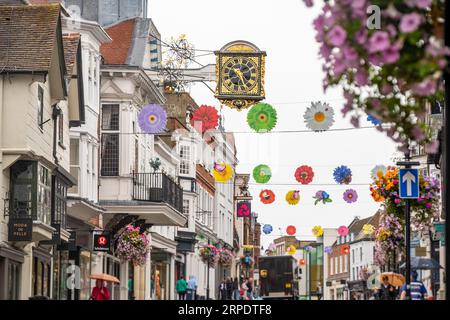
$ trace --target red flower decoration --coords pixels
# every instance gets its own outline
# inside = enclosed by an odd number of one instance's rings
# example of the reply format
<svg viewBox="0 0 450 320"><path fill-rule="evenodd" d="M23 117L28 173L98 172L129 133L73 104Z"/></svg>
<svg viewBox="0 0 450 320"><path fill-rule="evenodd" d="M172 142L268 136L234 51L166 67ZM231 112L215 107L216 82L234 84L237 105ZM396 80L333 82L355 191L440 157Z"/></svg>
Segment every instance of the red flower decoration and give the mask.
<svg viewBox="0 0 450 320"><path fill-rule="evenodd" d="M296 230L295 226L289 225L291 226L288 226L286 230L287 234L293 236L291 235L295 235L296 231Z"/></svg>
<svg viewBox="0 0 450 320"><path fill-rule="evenodd" d="M349 245L342 245L341 248L341 253L347 255L345 254L349 254L350 250L350 249Z"/></svg>
<svg viewBox="0 0 450 320"><path fill-rule="evenodd" d="M218 111L213 107L205 105L201 105L199 108L194 111L190 120L191 125L195 128L201 129L202 134L208 130L215 129L218 125L218 120L219 118Z"/></svg>
<svg viewBox="0 0 450 320"><path fill-rule="evenodd" d="M269 190L265 189L267 190L262 190L260 193L260 199L263 204L270 204L274 202L275 200L275 195L273 191Z"/></svg>
<svg viewBox="0 0 450 320"><path fill-rule="evenodd" d="M295 173L295 177L298 182L302 184L308 184L312 182L314 175L313 169L310 167L305 165L298 167Z"/></svg>
<svg viewBox="0 0 450 320"><path fill-rule="evenodd" d="M299 265L304 266L306 263L305 259L300 259L299 261Z"/></svg>

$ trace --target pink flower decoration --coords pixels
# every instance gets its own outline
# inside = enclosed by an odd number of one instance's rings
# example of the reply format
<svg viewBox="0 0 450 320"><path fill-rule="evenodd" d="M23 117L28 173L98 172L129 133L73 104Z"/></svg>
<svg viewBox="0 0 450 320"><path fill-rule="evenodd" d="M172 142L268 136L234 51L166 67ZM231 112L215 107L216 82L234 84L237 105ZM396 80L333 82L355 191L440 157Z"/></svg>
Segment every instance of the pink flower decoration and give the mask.
<svg viewBox="0 0 450 320"><path fill-rule="evenodd" d="M332 45L337 46L342 46L344 43L347 37L347 33L346 32L341 26L337 25L331 29L327 35L328 36L328 40Z"/></svg>
<svg viewBox="0 0 450 320"><path fill-rule="evenodd" d="M401 32L406 33L410 33L416 31L419 26L422 22L422 17L418 13L412 12L414 13L407 14L403 16L400 22L399 28Z"/></svg>
<svg viewBox="0 0 450 320"><path fill-rule="evenodd" d="M389 35L387 32L383 31L376 31L371 37L369 40L369 52L372 53L383 51L389 48L390 44Z"/></svg>
<svg viewBox="0 0 450 320"><path fill-rule="evenodd" d="M341 236L345 236L347 235L349 230L348 229L346 226L340 226L338 229L338 234Z"/></svg>

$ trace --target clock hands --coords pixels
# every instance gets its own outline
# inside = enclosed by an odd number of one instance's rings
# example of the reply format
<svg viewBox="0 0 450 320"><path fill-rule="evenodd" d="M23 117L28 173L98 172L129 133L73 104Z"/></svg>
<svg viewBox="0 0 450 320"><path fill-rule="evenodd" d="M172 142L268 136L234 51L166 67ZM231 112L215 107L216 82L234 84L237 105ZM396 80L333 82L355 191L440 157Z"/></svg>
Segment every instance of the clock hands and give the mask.
<svg viewBox="0 0 450 320"><path fill-rule="evenodd" d="M239 68L235 68L234 71L238 76L242 82L242 84L246 84L245 83L244 77L242 72Z"/></svg>

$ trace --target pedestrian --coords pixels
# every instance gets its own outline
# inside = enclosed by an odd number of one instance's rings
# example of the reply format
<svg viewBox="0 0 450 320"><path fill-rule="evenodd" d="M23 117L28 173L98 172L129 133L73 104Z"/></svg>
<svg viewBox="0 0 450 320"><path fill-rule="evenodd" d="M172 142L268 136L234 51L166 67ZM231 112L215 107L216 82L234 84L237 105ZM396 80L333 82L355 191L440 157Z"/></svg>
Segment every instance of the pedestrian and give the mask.
<svg viewBox="0 0 450 320"><path fill-rule="evenodd" d="M187 300L195 300L196 296L197 284L196 279L194 275L190 275L187 284Z"/></svg>
<svg viewBox="0 0 450 320"><path fill-rule="evenodd" d="M226 298L226 279L224 278L222 282L219 285L219 300L225 300Z"/></svg>
<svg viewBox="0 0 450 320"><path fill-rule="evenodd" d="M247 299L248 283L248 278L245 278L243 282L242 283L240 290L240 296L241 300L249 300Z"/></svg>
<svg viewBox="0 0 450 320"><path fill-rule="evenodd" d="M400 300L426 300L427 298L428 293L426 288L422 282L418 280L418 275L417 271L413 271L411 275L411 279L409 293L410 291L410 297L408 297L407 292L408 290L406 286L406 283L402 286Z"/></svg>
<svg viewBox="0 0 450 320"><path fill-rule="evenodd" d="M395 300L396 295L396 291L394 287L389 283L389 279L387 275L382 277L382 282L377 294L379 300Z"/></svg>
<svg viewBox="0 0 450 320"><path fill-rule="evenodd" d="M91 295L91 300L110 300L110 294L105 284L102 280L97 279L96 281L96 285L93 289Z"/></svg>
<svg viewBox="0 0 450 320"><path fill-rule="evenodd" d="M318 300L321 300L323 294L322 293L322 287L320 282L319 282L316 289L316 293Z"/></svg>
<svg viewBox="0 0 450 320"><path fill-rule="evenodd" d="M239 283L237 278L238 277L234 278L233 283L233 292L232 299L235 300L239 300L240 296L239 291Z"/></svg>
<svg viewBox="0 0 450 320"><path fill-rule="evenodd" d="M180 276L180 279L177 281L176 286L176 290L178 294L179 300L186 300L187 283L183 276Z"/></svg>
<svg viewBox="0 0 450 320"><path fill-rule="evenodd" d="M233 285L232 281L230 277L228 277L226 281L226 300L231 300L232 298L233 289Z"/></svg>
<svg viewBox="0 0 450 320"><path fill-rule="evenodd" d="M253 278L249 278L248 280L247 287L248 287L247 292L247 297L248 299L246 300L253 300Z"/></svg>

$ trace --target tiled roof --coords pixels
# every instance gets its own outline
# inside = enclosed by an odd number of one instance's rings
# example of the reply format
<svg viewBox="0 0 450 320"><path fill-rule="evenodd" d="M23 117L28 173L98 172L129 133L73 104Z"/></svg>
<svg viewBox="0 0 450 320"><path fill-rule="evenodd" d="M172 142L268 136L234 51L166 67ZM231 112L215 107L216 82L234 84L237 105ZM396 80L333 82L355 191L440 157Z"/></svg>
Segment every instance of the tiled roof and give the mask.
<svg viewBox="0 0 450 320"><path fill-rule="evenodd" d="M72 75L77 56L77 52L80 41L80 34L78 33L72 33L70 34L64 34L63 36L64 56L66 65L67 73L68 75Z"/></svg>
<svg viewBox="0 0 450 320"><path fill-rule="evenodd" d="M136 18L132 18L113 25L109 27L105 28L105 30L112 39L112 42L103 44L101 46L101 53L104 59L105 64L116 65L121 65L126 64L129 55L132 42Z"/></svg>
<svg viewBox="0 0 450 320"><path fill-rule="evenodd" d="M50 68L60 13L60 4L53 5L19 6L0 6L0 72L29 71L48 71Z"/></svg>

